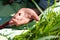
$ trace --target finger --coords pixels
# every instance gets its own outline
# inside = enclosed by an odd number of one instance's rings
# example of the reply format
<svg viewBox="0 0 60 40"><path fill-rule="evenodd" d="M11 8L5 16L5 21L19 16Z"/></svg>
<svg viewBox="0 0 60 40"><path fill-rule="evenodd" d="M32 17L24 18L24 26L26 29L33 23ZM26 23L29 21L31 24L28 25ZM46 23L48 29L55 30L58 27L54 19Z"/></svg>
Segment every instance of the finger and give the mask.
<svg viewBox="0 0 60 40"><path fill-rule="evenodd" d="M40 19L39 17L36 13L32 15L32 18L36 20L37 21L41 20Z"/></svg>
<svg viewBox="0 0 60 40"><path fill-rule="evenodd" d="M24 19L20 21L20 25L25 24L26 24L31 20L27 18L24 18Z"/></svg>
<svg viewBox="0 0 60 40"><path fill-rule="evenodd" d="M16 26L20 25L20 24L19 20L13 19L13 21Z"/></svg>
<svg viewBox="0 0 60 40"><path fill-rule="evenodd" d="M10 22L9 26L13 26L15 24L11 23Z"/></svg>
<svg viewBox="0 0 60 40"><path fill-rule="evenodd" d="M39 19L39 18L37 14L34 10L30 9L27 11L31 16L33 20L34 18L37 22Z"/></svg>
<svg viewBox="0 0 60 40"><path fill-rule="evenodd" d="M15 25L14 24L12 20L9 22L10 27L11 26Z"/></svg>
<svg viewBox="0 0 60 40"><path fill-rule="evenodd" d="M17 26L28 23L30 20L31 19L23 18L23 16L21 20L19 20L13 19L14 22L16 26Z"/></svg>

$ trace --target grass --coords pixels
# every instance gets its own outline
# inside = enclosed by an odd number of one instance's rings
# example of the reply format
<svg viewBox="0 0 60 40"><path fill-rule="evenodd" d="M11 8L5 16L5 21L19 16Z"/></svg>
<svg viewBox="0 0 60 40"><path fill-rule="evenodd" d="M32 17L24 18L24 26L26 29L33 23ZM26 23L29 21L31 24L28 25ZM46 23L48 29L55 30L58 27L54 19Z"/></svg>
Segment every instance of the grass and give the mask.
<svg viewBox="0 0 60 40"><path fill-rule="evenodd" d="M22 35L18 35L13 38L13 40L60 40L60 10L56 11L54 11L56 7L57 8L60 7L58 4L60 3L56 4L58 3L55 4L47 9L43 12L41 14L39 17L40 17L40 21L36 22L36 23L33 27L33 28L26 32L21 34ZM39 7L38 9L40 9Z"/></svg>

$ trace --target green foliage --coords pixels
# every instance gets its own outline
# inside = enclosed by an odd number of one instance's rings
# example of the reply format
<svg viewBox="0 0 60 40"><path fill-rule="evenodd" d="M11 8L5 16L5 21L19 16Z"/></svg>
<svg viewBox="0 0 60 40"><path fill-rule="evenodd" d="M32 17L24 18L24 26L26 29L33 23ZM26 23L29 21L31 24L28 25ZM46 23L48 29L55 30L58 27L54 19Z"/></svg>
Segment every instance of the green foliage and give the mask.
<svg viewBox="0 0 60 40"><path fill-rule="evenodd" d="M60 40L60 10L59 8L57 12L56 10L59 6L60 8L59 4L60 3L56 4L56 7L54 3L54 5L50 7L46 10L43 12L42 13L40 16L40 21L36 22L36 23L31 30L27 31L28 32L23 33L20 35L15 36L13 39L14 40Z"/></svg>

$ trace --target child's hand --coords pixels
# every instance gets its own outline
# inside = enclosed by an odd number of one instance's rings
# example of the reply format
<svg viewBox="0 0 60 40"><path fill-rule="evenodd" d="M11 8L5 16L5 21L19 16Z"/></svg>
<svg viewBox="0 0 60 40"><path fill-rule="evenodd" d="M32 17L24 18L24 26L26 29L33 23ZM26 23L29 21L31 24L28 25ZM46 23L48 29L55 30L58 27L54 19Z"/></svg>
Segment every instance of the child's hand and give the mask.
<svg viewBox="0 0 60 40"><path fill-rule="evenodd" d="M28 23L29 21L33 19L37 21L39 20L39 18L35 11L31 9L27 8L23 8L19 10L16 14L17 15L13 15L15 16L10 20L9 24L12 26L13 25L18 25L16 26Z"/></svg>

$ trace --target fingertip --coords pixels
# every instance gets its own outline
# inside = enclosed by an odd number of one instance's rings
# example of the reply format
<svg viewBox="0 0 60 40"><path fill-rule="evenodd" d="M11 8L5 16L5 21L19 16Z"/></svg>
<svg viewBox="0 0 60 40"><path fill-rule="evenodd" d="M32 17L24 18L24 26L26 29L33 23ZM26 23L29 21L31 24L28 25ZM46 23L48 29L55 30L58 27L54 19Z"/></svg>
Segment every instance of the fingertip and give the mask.
<svg viewBox="0 0 60 40"><path fill-rule="evenodd" d="M19 26L20 25L18 21L15 19L13 19L14 24L17 26Z"/></svg>
<svg viewBox="0 0 60 40"><path fill-rule="evenodd" d="M40 20L39 15L38 17L37 15L33 17L34 20L39 21Z"/></svg>
<svg viewBox="0 0 60 40"><path fill-rule="evenodd" d="M14 24L13 20L10 20L9 25L9 26L13 26Z"/></svg>
<svg viewBox="0 0 60 40"><path fill-rule="evenodd" d="M12 20L8 23L12 23L13 21Z"/></svg>
<svg viewBox="0 0 60 40"><path fill-rule="evenodd" d="M39 16L37 19L36 17L36 21L39 21L40 20Z"/></svg>
<svg viewBox="0 0 60 40"><path fill-rule="evenodd" d="M16 19L12 19L14 23L15 22L18 21Z"/></svg>
<svg viewBox="0 0 60 40"><path fill-rule="evenodd" d="M13 23L9 23L9 26L13 26L14 24Z"/></svg>

